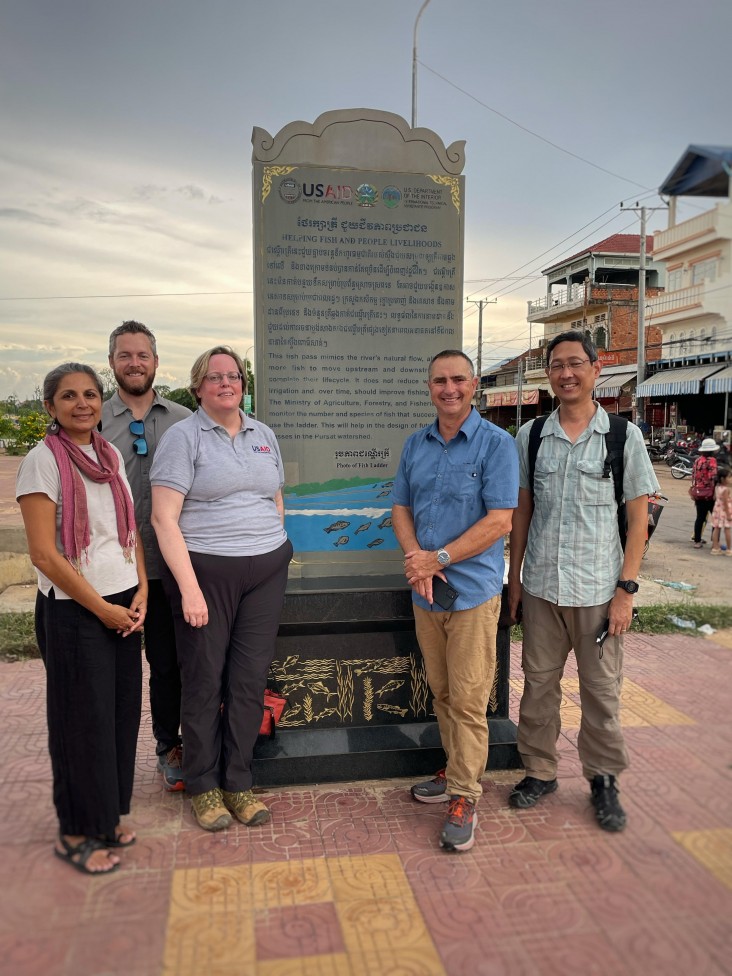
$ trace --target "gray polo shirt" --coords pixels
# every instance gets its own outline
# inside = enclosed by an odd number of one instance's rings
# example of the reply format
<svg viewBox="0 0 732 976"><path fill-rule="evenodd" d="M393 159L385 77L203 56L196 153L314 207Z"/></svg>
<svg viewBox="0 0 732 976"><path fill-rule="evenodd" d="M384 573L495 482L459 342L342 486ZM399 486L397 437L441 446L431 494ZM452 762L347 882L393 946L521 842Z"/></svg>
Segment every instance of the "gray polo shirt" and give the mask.
<svg viewBox="0 0 732 976"><path fill-rule="evenodd" d="M283 544L287 537L274 499L284 483L284 468L275 435L268 427L240 411L241 428L233 438L200 407L196 413L172 428L162 438L151 469L151 485L171 488L185 495L179 520L179 525L188 549L193 552L226 556L251 556L271 552Z"/></svg>
<svg viewBox="0 0 732 976"><path fill-rule="evenodd" d="M143 419L148 450L147 455L136 455L133 445L136 438L129 430L130 422L136 419L116 391L111 398L103 404L102 417L102 435L116 446L122 455L132 492L138 529L143 542L147 574L149 579L160 579L163 562L155 534L151 524L151 500L150 471L157 447L164 433L173 425L192 414L188 408L156 395L148 412Z"/></svg>

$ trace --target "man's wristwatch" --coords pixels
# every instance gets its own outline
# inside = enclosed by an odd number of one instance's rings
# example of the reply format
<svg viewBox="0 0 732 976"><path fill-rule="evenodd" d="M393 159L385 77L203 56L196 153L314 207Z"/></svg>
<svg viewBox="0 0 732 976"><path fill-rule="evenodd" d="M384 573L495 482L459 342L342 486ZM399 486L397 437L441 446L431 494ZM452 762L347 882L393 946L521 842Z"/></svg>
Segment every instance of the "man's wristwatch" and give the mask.
<svg viewBox="0 0 732 976"><path fill-rule="evenodd" d="M622 589L626 592L630 594L634 594L638 592L639 588L639 584L635 581L631 580L617 580L617 587Z"/></svg>
<svg viewBox="0 0 732 976"><path fill-rule="evenodd" d="M445 567L449 566L451 562L451 558L449 554L445 549L442 548L437 550L437 559L440 566Z"/></svg>

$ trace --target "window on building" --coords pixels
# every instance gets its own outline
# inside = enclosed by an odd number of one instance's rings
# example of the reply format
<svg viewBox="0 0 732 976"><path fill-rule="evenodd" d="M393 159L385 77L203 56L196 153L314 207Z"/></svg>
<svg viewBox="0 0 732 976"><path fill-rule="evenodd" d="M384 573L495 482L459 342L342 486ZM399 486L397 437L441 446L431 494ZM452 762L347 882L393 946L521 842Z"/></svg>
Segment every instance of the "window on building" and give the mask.
<svg viewBox="0 0 732 976"><path fill-rule="evenodd" d="M671 333L668 340L666 352L666 356L672 356L675 354L676 346L676 333Z"/></svg>
<svg viewBox="0 0 732 976"><path fill-rule="evenodd" d="M581 331L583 327L583 322L580 318L580 320L575 320L570 323L570 330L577 330Z"/></svg>
<svg viewBox="0 0 732 976"><path fill-rule="evenodd" d="M678 354L683 355L686 350L686 334L682 330L679 334L678 350Z"/></svg>
<svg viewBox="0 0 732 976"><path fill-rule="evenodd" d="M606 313L602 313L594 316L594 320L595 324L600 324L605 322L606 318Z"/></svg>
<svg viewBox="0 0 732 976"><path fill-rule="evenodd" d="M718 263L717 258L709 258L697 262L691 266L691 280L692 284L698 284L707 281L714 281L716 277Z"/></svg>
<svg viewBox="0 0 732 976"><path fill-rule="evenodd" d="M596 328L594 341L597 348L600 349L607 349L607 335L605 327Z"/></svg>
<svg viewBox="0 0 732 976"><path fill-rule="evenodd" d="M683 286L683 268L680 267L668 272L667 285L667 291L675 291L681 289Z"/></svg>

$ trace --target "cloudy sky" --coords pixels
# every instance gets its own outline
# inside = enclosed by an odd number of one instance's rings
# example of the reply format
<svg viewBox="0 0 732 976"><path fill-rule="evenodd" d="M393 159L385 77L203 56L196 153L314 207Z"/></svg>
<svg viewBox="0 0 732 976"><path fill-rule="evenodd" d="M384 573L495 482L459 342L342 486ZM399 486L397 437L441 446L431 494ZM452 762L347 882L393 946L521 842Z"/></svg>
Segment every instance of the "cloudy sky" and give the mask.
<svg viewBox="0 0 732 976"><path fill-rule="evenodd" d="M145 321L158 335L161 382L183 386L192 360L206 347L225 340L245 353L252 344L251 131L257 125L274 134L292 120L314 121L324 111L360 107L383 109L410 119L412 30L422 0L156 0L2 0L0 24L0 397L30 395L49 367L70 358L104 366L108 333L126 317ZM484 314L484 364L527 348L526 301L544 292L541 268L614 232L638 232L637 218L620 212L619 202L658 204L654 192L690 143L729 144L732 140L728 79L732 10L729 0L618 0L609 6L574 0L430 0L419 26L418 124L434 129L446 143L466 139L465 350L476 353L477 315L469 299L499 298ZM682 219L714 202L702 200L680 206ZM650 228L665 227L665 214L656 214Z"/></svg>

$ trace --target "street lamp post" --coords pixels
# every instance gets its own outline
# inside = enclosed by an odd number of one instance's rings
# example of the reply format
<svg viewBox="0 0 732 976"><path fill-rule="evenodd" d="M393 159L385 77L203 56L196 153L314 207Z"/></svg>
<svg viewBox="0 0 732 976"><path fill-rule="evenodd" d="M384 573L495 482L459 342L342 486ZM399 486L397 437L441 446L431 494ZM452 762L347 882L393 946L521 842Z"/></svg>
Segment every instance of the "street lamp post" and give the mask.
<svg viewBox="0 0 732 976"><path fill-rule="evenodd" d="M421 17L430 0L424 0L415 20L413 32L413 46L412 69L412 104L411 125L413 129L416 125L417 103L417 34L418 24Z"/></svg>

